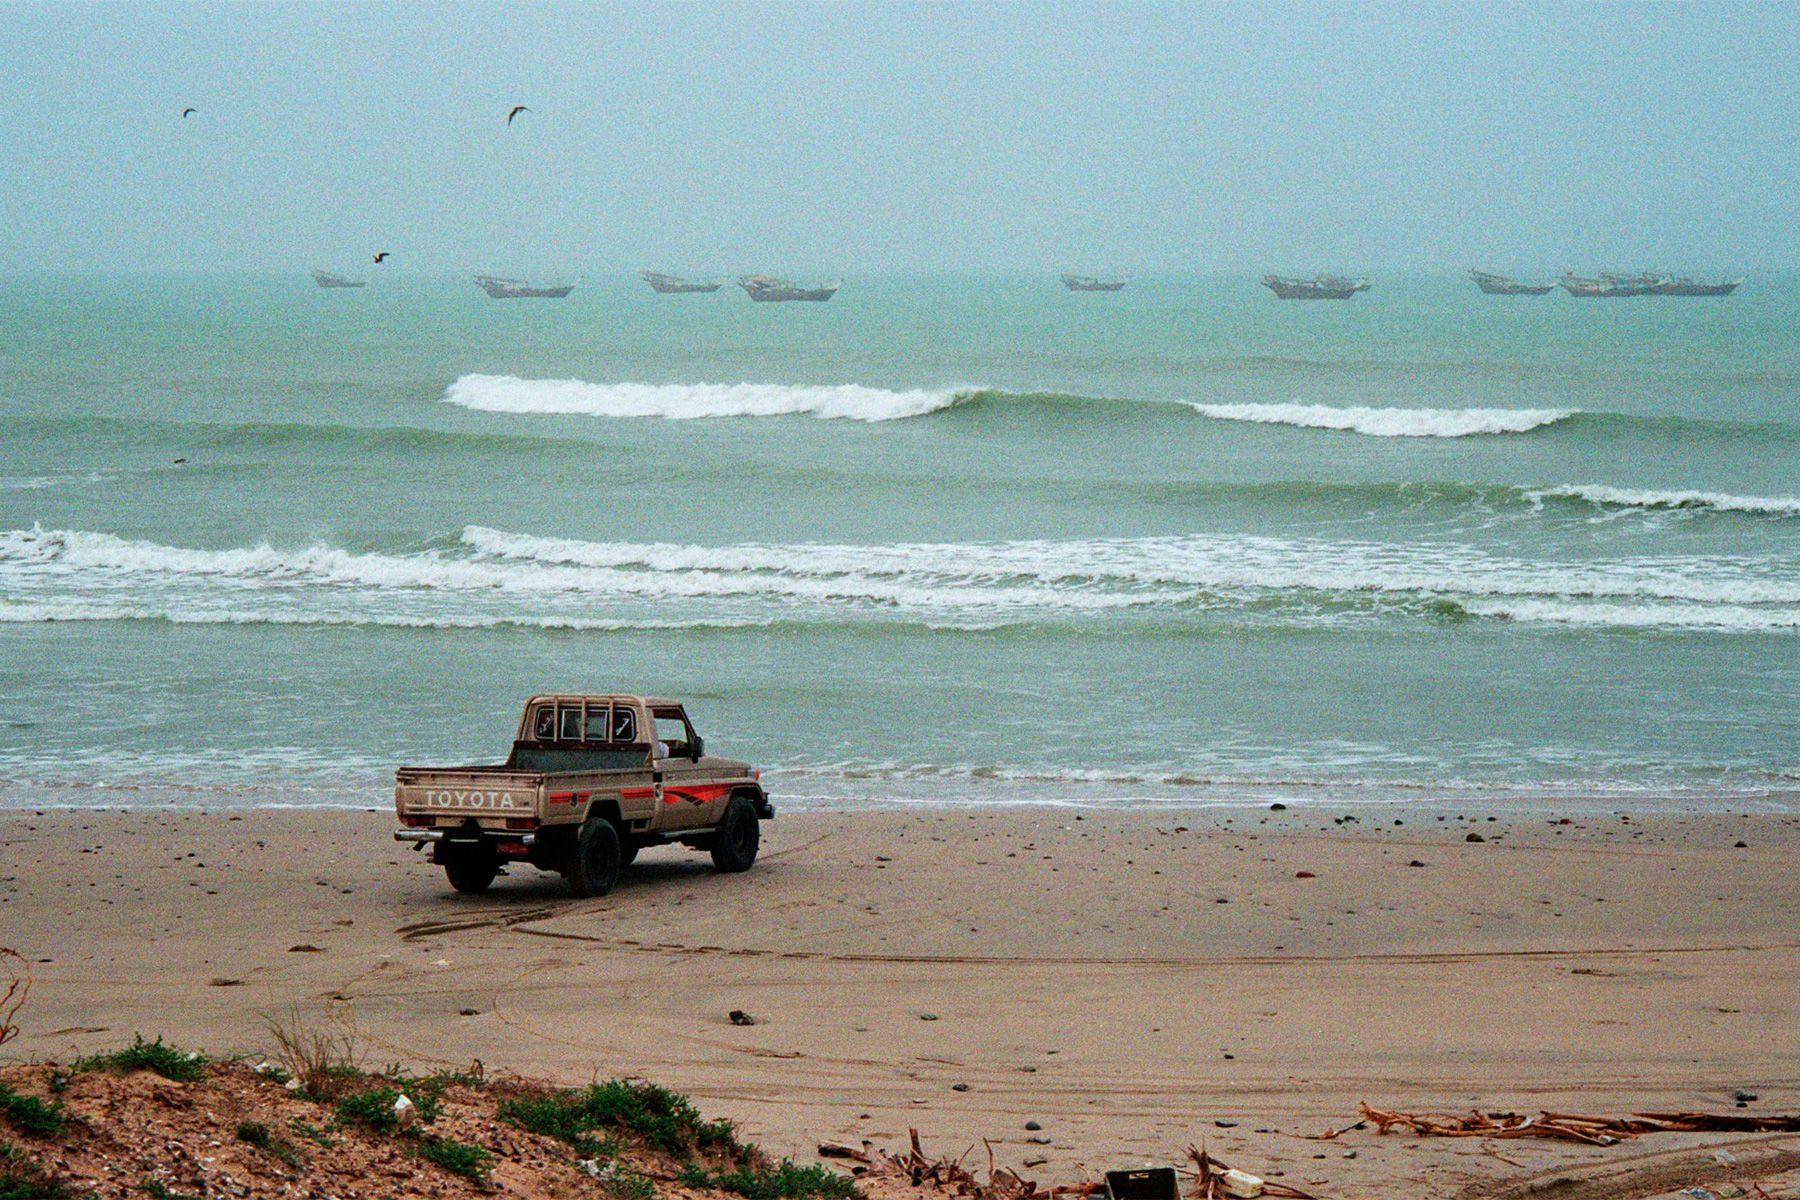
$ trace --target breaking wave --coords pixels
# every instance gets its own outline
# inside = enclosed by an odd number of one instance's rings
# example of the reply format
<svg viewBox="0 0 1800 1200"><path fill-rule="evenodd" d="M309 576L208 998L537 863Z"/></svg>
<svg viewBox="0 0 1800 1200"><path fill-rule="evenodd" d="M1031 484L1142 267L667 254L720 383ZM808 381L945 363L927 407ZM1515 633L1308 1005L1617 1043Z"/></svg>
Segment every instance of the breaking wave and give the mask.
<svg viewBox="0 0 1800 1200"><path fill-rule="evenodd" d="M1523 433L1575 416L1577 409L1455 409L1348 407L1300 404L1196 404L1191 405L1200 414L1214 419L1353 432L1371 436L1449 438L1491 434Z"/></svg>
<svg viewBox="0 0 1800 1200"><path fill-rule="evenodd" d="M851 384L824 386L764 384L696 384L592 383L575 379L526 379L508 375L463 374L445 390L443 402L481 411L529 414L568 414L621 418L689 419L794 415L876 422L914 417L948 408L975 394L975 389L921 389L896 391Z"/></svg>
<svg viewBox="0 0 1800 1200"><path fill-rule="evenodd" d="M1664 490L1619 488L1603 485L1568 485L1527 491L1526 496L1535 502L1551 499L1574 500L1605 509L1698 510L1781 516L1800 516L1800 496L1757 497L1696 490Z"/></svg>
<svg viewBox="0 0 1800 1200"><path fill-rule="evenodd" d="M1222 620L1281 626L1479 618L1594 627L1786 631L1800 628L1800 573L1785 558L1693 555L1567 562L1521 559L1458 545L1220 535L950 543L700 545L590 541L468 526L455 537L399 551L353 550L321 543L283 549L266 544L215 550L170 546L95 532L36 528L0 531L0 621L161 620L179 623L373 625L431 628L647 629L877 622L960 629L1137 618L1188 624Z"/></svg>

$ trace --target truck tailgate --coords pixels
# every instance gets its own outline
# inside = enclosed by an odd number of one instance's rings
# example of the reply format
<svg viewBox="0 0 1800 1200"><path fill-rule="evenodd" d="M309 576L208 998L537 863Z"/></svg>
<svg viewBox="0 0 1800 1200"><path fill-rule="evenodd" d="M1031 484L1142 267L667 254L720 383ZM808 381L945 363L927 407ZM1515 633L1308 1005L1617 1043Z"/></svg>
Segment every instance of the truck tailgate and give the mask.
<svg viewBox="0 0 1800 1200"><path fill-rule="evenodd" d="M536 817L543 775L539 772L477 767L473 768L403 768L396 773L396 813L402 818Z"/></svg>

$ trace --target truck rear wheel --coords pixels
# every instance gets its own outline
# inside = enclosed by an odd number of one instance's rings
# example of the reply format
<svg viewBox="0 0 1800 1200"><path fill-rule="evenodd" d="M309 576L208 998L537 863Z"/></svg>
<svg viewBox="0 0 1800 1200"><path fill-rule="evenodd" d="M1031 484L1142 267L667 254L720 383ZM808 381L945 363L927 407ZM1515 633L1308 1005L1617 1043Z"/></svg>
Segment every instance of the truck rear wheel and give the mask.
<svg viewBox="0 0 1800 1200"><path fill-rule="evenodd" d="M618 831L611 823L602 818L586 822L577 838L571 863L565 874L574 895L583 898L604 896L614 888L622 867L621 843Z"/></svg>
<svg viewBox="0 0 1800 1200"><path fill-rule="evenodd" d="M710 849L713 862L718 871L728 874L748 870L756 859L760 840L759 820L753 802L740 795L732 798L712 839Z"/></svg>
<svg viewBox="0 0 1800 1200"><path fill-rule="evenodd" d="M445 847L446 852L441 860L450 884L457 892L465 894L483 894L490 888L499 871L499 860L488 846Z"/></svg>

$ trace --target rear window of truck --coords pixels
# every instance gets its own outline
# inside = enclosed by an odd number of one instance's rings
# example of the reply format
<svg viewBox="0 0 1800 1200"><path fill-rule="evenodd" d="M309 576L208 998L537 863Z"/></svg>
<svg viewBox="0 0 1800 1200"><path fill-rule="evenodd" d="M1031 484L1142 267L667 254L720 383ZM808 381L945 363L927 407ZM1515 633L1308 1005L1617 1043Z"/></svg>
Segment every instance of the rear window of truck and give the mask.
<svg viewBox="0 0 1800 1200"><path fill-rule="evenodd" d="M600 702L563 702L538 705L533 710L528 724L529 740L542 743L561 742L578 742L592 744L636 744L639 740L639 727L635 710L631 706Z"/></svg>
<svg viewBox="0 0 1800 1200"><path fill-rule="evenodd" d="M599 743L636 743L636 723L635 712L629 706L604 703L590 703L586 708L585 741Z"/></svg>

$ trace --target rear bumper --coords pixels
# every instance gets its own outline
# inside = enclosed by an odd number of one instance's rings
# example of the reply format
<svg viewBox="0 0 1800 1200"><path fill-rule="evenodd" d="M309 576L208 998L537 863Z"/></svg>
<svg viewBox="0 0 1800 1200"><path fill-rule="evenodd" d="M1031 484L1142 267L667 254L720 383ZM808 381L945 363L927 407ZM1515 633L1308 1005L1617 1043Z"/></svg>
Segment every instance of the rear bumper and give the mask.
<svg viewBox="0 0 1800 1200"><path fill-rule="evenodd" d="M527 846L535 844L537 837L535 832L496 830L444 829L420 829L404 828L395 831L393 837L396 842L427 844L447 841L471 843L483 841L518 843Z"/></svg>

